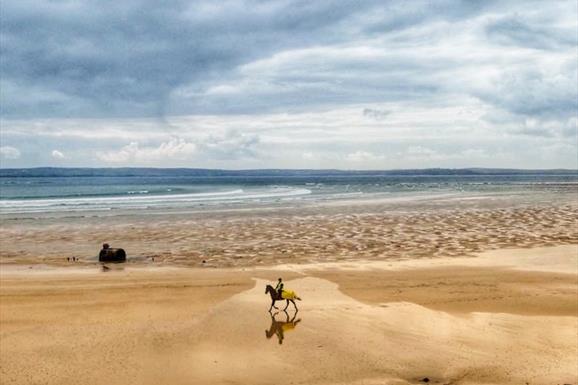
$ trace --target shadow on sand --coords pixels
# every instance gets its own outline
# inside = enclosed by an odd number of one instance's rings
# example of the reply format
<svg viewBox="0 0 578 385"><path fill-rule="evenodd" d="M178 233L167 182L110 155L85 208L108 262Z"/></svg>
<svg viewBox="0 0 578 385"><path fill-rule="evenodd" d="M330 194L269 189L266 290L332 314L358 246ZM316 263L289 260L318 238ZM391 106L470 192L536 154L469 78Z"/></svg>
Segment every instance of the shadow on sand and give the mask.
<svg viewBox="0 0 578 385"><path fill-rule="evenodd" d="M290 319L288 311L283 311L286 319L280 321L275 318L279 312L274 312L276 313L269 312L271 319L271 325L269 329L265 331L266 337L268 340L274 335L276 335L278 339L279 344L282 344L284 339L284 333L293 330L301 320L301 318L297 319L298 309Z"/></svg>

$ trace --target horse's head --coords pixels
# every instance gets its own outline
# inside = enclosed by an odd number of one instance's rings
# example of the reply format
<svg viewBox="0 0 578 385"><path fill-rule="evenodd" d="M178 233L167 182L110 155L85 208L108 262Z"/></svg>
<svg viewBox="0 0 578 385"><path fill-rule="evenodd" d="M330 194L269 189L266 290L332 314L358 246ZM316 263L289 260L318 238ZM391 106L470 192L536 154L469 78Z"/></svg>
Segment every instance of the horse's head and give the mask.
<svg viewBox="0 0 578 385"><path fill-rule="evenodd" d="M270 285L266 285L265 295L266 294L270 292L270 291L274 291L273 287Z"/></svg>

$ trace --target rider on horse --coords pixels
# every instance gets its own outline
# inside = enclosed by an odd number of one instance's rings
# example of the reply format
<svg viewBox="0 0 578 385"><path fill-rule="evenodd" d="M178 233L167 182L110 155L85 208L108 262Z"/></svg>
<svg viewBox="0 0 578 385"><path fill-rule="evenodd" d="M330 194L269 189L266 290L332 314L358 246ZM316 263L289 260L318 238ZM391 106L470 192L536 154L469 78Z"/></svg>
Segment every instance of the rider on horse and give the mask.
<svg viewBox="0 0 578 385"><path fill-rule="evenodd" d="M276 285L275 289L277 292L280 300L281 299L283 298L282 295L284 285L282 281L282 278L279 278L278 281L277 285Z"/></svg>
<svg viewBox="0 0 578 385"><path fill-rule="evenodd" d="M284 290L284 285L281 277L280 279L279 277L277 285L274 289L272 285L266 285L265 293L270 295L272 301L270 306L269 311L274 307L276 301L281 301L286 300L287 304L284 310L286 310L290 301L295 307L297 312L297 307L294 300L301 300L295 292L290 290Z"/></svg>

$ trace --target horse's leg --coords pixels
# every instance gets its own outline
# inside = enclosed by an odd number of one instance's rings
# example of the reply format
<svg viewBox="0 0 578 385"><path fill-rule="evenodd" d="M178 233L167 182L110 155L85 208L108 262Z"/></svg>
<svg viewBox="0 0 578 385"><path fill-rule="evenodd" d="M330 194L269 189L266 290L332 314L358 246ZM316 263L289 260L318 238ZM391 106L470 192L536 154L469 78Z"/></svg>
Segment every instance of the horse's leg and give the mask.
<svg viewBox="0 0 578 385"><path fill-rule="evenodd" d="M279 309L275 306L274 305L275 301L273 298L270 309L269 308L269 312L270 312L272 308Z"/></svg>
<svg viewBox="0 0 578 385"><path fill-rule="evenodd" d="M289 299L287 299L286 302L286 306L283 310L285 311L289 305Z"/></svg>
<svg viewBox="0 0 578 385"><path fill-rule="evenodd" d="M298 309L295 302L293 301L295 300L291 300L291 303L294 305L296 312Z"/></svg>

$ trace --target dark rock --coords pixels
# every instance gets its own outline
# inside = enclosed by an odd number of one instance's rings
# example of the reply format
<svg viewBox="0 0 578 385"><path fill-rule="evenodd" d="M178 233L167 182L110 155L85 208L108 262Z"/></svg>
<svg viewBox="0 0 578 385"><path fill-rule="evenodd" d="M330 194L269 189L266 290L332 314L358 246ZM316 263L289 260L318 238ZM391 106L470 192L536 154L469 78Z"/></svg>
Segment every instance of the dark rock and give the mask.
<svg viewBox="0 0 578 385"><path fill-rule="evenodd" d="M125 262L126 260L126 252L121 248L104 248L100 251L99 256L99 262Z"/></svg>

